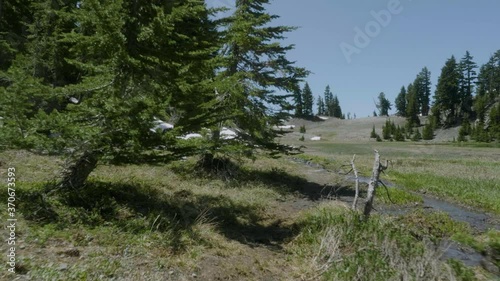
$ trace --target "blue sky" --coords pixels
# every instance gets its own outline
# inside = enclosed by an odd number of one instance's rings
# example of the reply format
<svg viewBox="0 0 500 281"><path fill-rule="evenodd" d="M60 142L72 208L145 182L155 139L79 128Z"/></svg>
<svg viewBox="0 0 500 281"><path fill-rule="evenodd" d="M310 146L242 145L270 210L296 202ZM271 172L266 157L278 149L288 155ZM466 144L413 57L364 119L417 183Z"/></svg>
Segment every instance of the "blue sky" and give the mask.
<svg viewBox="0 0 500 281"><path fill-rule="evenodd" d="M334 94L339 98L343 111L354 113L359 117L371 115L375 108L374 101L380 92L384 92L389 100L393 102L401 87L410 83L425 65L430 70L434 90L441 69L447 59L453 55L458 59L462 58L468 49L478 66L484 64L494 52L500 48L500 0L440 0L436 1L408 0L273 0L267 8L269 12L281 16L274 23L278 25L290 25L300 27L296 31L289 33L284 43L295 44L295 49L289 53L289 59L296 61L298 66L302 66L313 72L307 79L316 97L323 94L326 85L330 85ZM355 43L356 27L367 35L367 25L369 42L360 40ZM207 0L211 5L232 4L231 0ZM345 56L347 45L357 48L356 53ZM373 13L384 14L378 22Z"/></svg>

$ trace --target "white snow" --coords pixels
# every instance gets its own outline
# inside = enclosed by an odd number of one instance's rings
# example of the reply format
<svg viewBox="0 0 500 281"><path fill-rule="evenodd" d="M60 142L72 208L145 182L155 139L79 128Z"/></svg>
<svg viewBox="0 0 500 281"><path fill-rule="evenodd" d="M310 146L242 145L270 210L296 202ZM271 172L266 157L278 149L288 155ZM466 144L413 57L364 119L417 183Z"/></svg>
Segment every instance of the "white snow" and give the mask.
<svg viewBox="0 0 500 281"><path fill-rule="evenodd" d="M159 119L155 118L154 118L155 120L153 122L154 126L150 129L152 132L156 132L159 129L163 132L170 130L174 128L174 125L171 124Z"/></svg>
<svg viewBox="0 0 500 281"><path fill-rule="evenodd" d="M284 129L293 130L295 127L295 125L281 125L276 127L279 129Z"/></svg>
<svg viewBox="0 0 500 281"><path fill-rule="evenodd" d="M321 139L321 137L317 136L312 137L310 140L313 141L320 141Z"/></svg>
<svg viewBox="0 0 500 281"><path fill-rule="evenodd" d="M330 118L322 116L317 116L321 119L323 120L327 120Z"/></svg>
<svg viewBox="0 0 500 281"><path fill-rule="evenodd" d="M225 127L224 126L220 132L220 134L221 138L226 140L235 139L237 137L237 133L234 131Z"/></svg>
<svg viewBox="0 0 500 281"><path fill-rule="evenodd" d="M74 104L78 104L79 102L79 100L78 99L74 97L70 97L69 100L70 102Z"/></svg>
<svg viewBox="0 0 500 281"><path fill-rule="evenodd" d="M202 135L197 133L190 133L185 135L184 135L180 137L177 138L187 140L189 139L196 138L202 138Z"/></svg>

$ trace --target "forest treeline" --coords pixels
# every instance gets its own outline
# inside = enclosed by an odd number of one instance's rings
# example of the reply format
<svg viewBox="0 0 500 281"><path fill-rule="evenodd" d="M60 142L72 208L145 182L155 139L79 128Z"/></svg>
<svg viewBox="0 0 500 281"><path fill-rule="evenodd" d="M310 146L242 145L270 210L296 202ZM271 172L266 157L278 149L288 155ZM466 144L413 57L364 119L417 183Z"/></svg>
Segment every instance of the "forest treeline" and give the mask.
<svg viewBox="0 0 500 281"><path fill-rule="evenodd" d="M286 56L292 45L283 45L281 41L286 33L293 31L295 27L271 25L276 16L266 12L267 0L237 0L234 10L207 7L205 1L193 0L150 1L90 0L20 0L1 2L0 14L0 112L2 129L0 135L1 147L19 147L45 153L65 153L71 160L61 184L68 186L81 186L99 160L120 161L161 161L191 155L202 155L205 163L211 163L219 157L253 157L256 150L268 150L271 154L290 151L294 148L276 142L275 138L280 132L274 129L293 109L293 93L299 91L301 81L308 75L308 71L288 60ZM173 129L166 132L151 130L161 120L174 125ZM178 137L193 132L204 134L205 138L186 140ZM235 138L221 138L221 129L230 128L237 134Z"/></svg>
<svg viewBox="0 0 500 281"><path fill-rule="evenodd" d="M407 86L402 87L394 102L396 115L406 117L407 124L400 134L395 127L393 134L390 129L383 133L385 139L389 139L396 135L408 135L407 138L418 139L422 137L416 128L422 125L419 116L429 116L428 122L424 128L423 139L432 139L433 130L443 127L447 128L461 125L457 141L465 141L469 139L484 142L489 142L493 140L500 140L500 49L492 55L487 63L479 67L471 54L467 51L462 59L458 61L454 56L450 57L442 68L431 104L431 72L425 67L418 73L414 81ZM381 115L388 115L388 110L392 108L391 103L382 92L378 98L377 107ZM383 128L391 128L390 122ZM401 137L396 139L405 139Z"/></svg>

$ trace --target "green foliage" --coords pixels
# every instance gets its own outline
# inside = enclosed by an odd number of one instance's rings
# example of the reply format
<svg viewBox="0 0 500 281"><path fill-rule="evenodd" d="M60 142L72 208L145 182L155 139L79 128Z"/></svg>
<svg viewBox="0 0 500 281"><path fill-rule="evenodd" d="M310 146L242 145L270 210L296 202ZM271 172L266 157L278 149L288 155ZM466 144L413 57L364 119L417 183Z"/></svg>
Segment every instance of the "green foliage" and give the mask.
<svg viewBox="0 0 500 281"><path fill-rule="evenodd" d="M459 94L459 80L461 75L459 71L459 68L454 56L453 56L447 60L444 67L442 68L440 77L438 79L438 83L436 88L435 97L434 95L435 101L434 106L438 107L441 113L446 113L445 120L445 126L453 126L459 117L458 110L461 102Z"/></svg>
<svg viewBox="0 0 500 281"><path fill-rule="evenodd" d="M427 123L426 125L425 123L422 134L422 139L427 140L432 140L434 137L434 131L431 125L432 124Z"/></svg>
<svg viewBox="0 0 500 281"><path fill-rule="evenodd" d="M302 117L304 113L303 114L304 108L304 104L302 94L302 90L298 86L294 91L295 110L295 116L298 117ZM319 105L319 100L318 102L318 107Z"/></svg>
<svg viewBox="0 0 500 281"><path fill-rule="evenodd" d="M376 105L377 109L379 110L380 116L389 116L388 110L389 111L392 107L392 105L390 101L386 98L384 93L382 92L381 92L378 97L378 102Z"/></svg>
<svg viewBox="0 0 500 281"><path fill-rule="evenodd" d="M302 98L304 106L303 108L303 112L304 116L309 116L307 117L313 116L313 111L314 97L311 89L308 83L306 82L302 91Z"/></svg>
<svg viewBox="0 0 500 281"><path fill-rule="evenodd" d="M324 92L324 115L325 115L342 119L346 119L343 113L337 96L332 93L329 85L327 85Z"/></svg>
<svg viewBox="0 0 500 281"><path fill-rule="evenodd" d="M413 85L416 87L417 99L418 103L419 111L423 116L427 116L429 114L430 108L431 83L431 72L425 66L418 75Z"/></svg>
<svg viewBox="0 0 500 281"><path fill-rule="evenodd" d="M299 128L300 132L300 133L305 134L306 133L306 129L305 125L300 126L300 130Z"/></svg>
<svg viewBox="0 0 500 281"><path fill-rule="evenodd" d="M382 128L382 135L383 139L387 140L391 138L392 134L391 124L390 120L386 120L386 122L384 126Z"/></svg>
<svg viewBox="0 0 500 281"><path fill-rule="evenodd" d="M412 141L420 141L422 138L422 136L419 129L416 129L415 132L411 138Z"/></svg>
<svg viewBox="0 0 500 281"><path fill-rule="evenodd" d="M400 91L400 92L396 98L395 103L394 102L396 109L396 114L399 116L406 117L407 109L407 99L406 94L407 96L406 90L404 86L403 85Z"/></svg>
<svg viewBox="0 0 500 281"><path fill-rule="evenodd" d="M406 116L407 122L409 127L416 127L420 125L420 120L418 114L419 110L417 89L415 85L413 84L409 84L407 88L408 90L406 97L407 95L407 101L408 101L406 109Z"/></svg>
<svg viewBox="0 0 500 281"><path fill-rule="evenodd" d="M394 140L397 141L405 141L405 137L402 130L399 125L398 125L396 129L395 128L394 136Z"/></svg>
<svg viewBox="0 0 500 281"><path fill-rule="evenodd" d="M301 141L305 141L305 138L303 134L299 139Z"/></svg>
<svg viewBox="0 0 500 281"><path fill-rule="evenodd" d="M399 279L402 275L414 280L422 271L426 275L417 277L429 280L441 279L440 275L445 271L442 263L436 258L431 262L421 260L424 255L429 259L433 256L425 243L409 234L399 223L388 221L376 216L367 221L363 220L358 213L344 211L328 206L322 206L306 214L298 224L300 228L300 234L292 243L292 250L294 254L303 256L307 259L313 259L316 267L321 269L323 273L313 279L332 280L386 280Z"/></svg>
<svg viewBox="0 0 500 281"><path fill-rule="evenodd" d="M377 134L375 130L375 126L374 124L371 132L370 137L371 138L376 138L377 136Z"/></svg>

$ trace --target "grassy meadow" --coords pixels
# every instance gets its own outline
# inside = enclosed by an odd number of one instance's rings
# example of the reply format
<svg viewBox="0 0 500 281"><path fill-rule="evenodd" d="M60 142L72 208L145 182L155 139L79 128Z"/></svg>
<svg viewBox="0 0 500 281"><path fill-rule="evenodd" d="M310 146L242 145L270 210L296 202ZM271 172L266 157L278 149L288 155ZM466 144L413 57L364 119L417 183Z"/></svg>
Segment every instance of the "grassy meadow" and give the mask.
<svg viewBox="0 0 500 281"><path fill-rule="evenodd" d="M495 230L479 233L465 223L454 221L447 214L418 208L406 214L396 215L373 215L368 222L351 210L348 202L336 199L353 196L353 183L339 173L356 153L356 164L362 176L370 176L373 160L373 148L392 163L382 179L395 183L399 187L377 192L376 206L408 205L417 207L422 201L419 193L429 194L489 213L497 222L500 215L500 149L493 147L457 146L450 144L352 142L335 141L338 132L319 142L295 142L295 136L290 136L287 142L306 145L305 153L294 157L324 165L328 171L305 165L288 156L273 160L260 155L256 161L245 160L230 167L232 176L208 175L196 171L196 158L166 164L150 165L100 165L92 174L86 187L80 190L47 192L46 185L56 178L63 160L55 156L42 156L23 151L0 151L0 174L3 178L8 167L16 167L17 251L16 280L491 280L495 277L481 266L469 267L456 260L441 260L442 250L437 245L444 240L453 240L469 246L484 254L491 263L499 265L500 233ZM13 276L4 271L0 275L1 280L10 280ZM2 192L0 199L6 203L7 195ZM4 222L8 215L2 211L0 217ZM4 227L0 232L5 238L8 233ZM7 252L5 243L0 250Z"/></svg>

